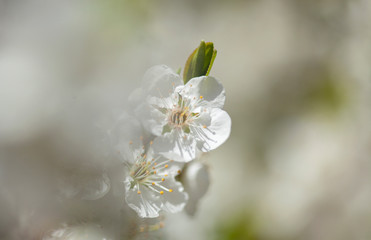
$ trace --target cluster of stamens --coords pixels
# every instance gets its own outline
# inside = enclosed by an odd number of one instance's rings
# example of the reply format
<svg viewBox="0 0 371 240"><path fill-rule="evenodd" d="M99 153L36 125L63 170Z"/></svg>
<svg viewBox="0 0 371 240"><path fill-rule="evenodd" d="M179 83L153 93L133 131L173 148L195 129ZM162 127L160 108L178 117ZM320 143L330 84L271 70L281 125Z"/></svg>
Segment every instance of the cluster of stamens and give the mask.
<svg viewBox="0 0 371 240"><path fill-rule="evenodd" d="M168 172L169 166L174 160L167 160L160 162L156 161L161 157L153 158L149 159L146 154L142 153L135 159L135 163L130 166L130 177L132 178L131 185L131 190L135 185L137 188L137 193L141 195L141 187L145 187L153 191L162 195L166 192L172 193L174 189L167 188L161 184L167 180L165 179L169 176ZM177 171L180 173L180 170Z"/></svg>
<svg viewBox="0 0 371 240"><path fill-rule="evenodd" d="M189 116L191 114L188 107L183 108L179 108L175 107L174 109L169 110L168 118L168 122L170 126L171 125L175 127L179 127L180 128L187 125L187 121L190 120Z"/></svg>
<svg viewBox="0 0 371 240"><path fill-rule="evenodd" d="M185 99L179 96L175 99L179 99L177 104L173 104L172 108L169 108L168 111L167 116L168 124L173 127L177 128L181 128L186 127L192 122L193 118L198 116L198 114L192 113L192 105L196 105L195 103L191 104L191 102L189 99ZM199 100L203 100L203 96L200 96Z"/></svg>

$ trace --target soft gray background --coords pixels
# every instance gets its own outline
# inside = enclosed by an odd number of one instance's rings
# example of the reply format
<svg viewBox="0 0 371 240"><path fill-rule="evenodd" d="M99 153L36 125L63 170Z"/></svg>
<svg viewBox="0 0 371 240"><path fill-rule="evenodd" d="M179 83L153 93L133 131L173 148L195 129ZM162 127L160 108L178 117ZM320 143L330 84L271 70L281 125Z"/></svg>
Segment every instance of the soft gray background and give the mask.
<svg viewBox="0 0 371 240"><path fill-rule="evenodd" d="M112 185L109 195L93 203L68 202L61 204L62 196L74 194L74 181L83 182L93 176L100 176L102 169L110 169L109 160L105 159L105 147L99 141L107 123L104 117L128 107L127 98L131 91L139 85L145 70L154 65L165 64L175 69L183 66L188 56L201 40L213 41L218 52L211 74L222 81L227 92L226 110L232 118L232 132L229 140L217 150L203 156L202 160L209 166L211 181L210 189L200 203L197 214L192 218L182 213L167 217L162 237L170 239L259 239L269 240L284 239L370 239L371 209L370 149L371 91L371 0L288 0L180 1L128 0L84 1L0 0L0 239L39 239L41 235L64 221L90 222L116 215L116 210L124 204L112 196L120 195L121 187Z"/></svg>

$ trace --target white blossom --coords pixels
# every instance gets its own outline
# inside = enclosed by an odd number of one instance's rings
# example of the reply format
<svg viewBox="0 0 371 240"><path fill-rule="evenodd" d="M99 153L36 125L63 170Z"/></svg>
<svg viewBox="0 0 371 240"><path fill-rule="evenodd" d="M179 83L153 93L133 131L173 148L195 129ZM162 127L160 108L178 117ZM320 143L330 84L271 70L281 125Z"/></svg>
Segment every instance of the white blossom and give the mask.
<svg viewBox="0 0 371 240"><path fill-rule="evenodd" d="M145 218L151 218L158 217L161 210L172 213L182 211L188 199L188 194L183 191L183 187L181 183L175 180L175 176L181 172L182 164L154 153L152 146L152 140L145 145L142 144L145 140L141 135L141 129L138 121L124 113L109 133L111 137L113 146L115 150L119 155L126 166L126 177L124 181L125 187L125 201L131 208L137 212L140 217Z"/></svg>
<svg viewBox="0 0 371 240"><path fill-rule="evenodd" d="M181 183L175 180L175 176L181 172L179 164L162 156L156 156L153 152L151 148L145 152L143 148L139 149L133 149L131 156L126 157L128 169L128 173L125 182L126 195L125 199L128 205L137 212L140 217L145 218L151 218L158 217L161 210L172 213L182 211L188 199L188 194L183 191L183 187Z"/></svg>
<svg viewBox="0 0 371 240"><path fill-rule="evenodd" d="M209 76L204 76L193 78L184 85L180 76L172 71L168 66L161 65L153 67L146 72L143 82L142 91L138 93L138 90L131 98L136 100L141 99L145 99L144 103L140 104L136 111L145 128L157 137L154 142L153 146L154 150L166 157L179 161L183 161L187 162L196 158L198 153L203 152L207 152L216 148L226 141L230 134L231 126L231 120L229 116L225 111L221 109L224 105L225 99L225 91L219 80Z"/></svg>

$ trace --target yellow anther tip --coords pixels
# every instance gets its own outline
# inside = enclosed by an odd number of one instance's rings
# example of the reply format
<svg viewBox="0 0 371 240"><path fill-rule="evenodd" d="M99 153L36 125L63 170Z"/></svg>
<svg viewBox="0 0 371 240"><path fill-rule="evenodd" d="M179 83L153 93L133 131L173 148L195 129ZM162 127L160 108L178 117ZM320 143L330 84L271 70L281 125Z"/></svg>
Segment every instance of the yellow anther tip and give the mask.
<svg viewBox="0 0 371 240"><path fill-rule="evenodd" d="M160 194L163 195L165 193L162 191L160 191Z"/></svg>
<svg viewBox="0 0 371 240"><path fill-rule="evenodd" d="M205 125L203 125L203 128L207 128L207 126Z"/></svg>
<svg viewBox="0 0 371 240"><path fill-rule="evenodd" d="M137 194L141 194L141 191L137 191Z"/></svg>
<svg viewBox="0 0 371 240"><path fill-rule="evenodd" d="M169 192L173 192L173 190L171 189L169 189Z"/></svg>
<svg viewBox="0 0 371 240"><path fill-rule="evenodd" d="M181 172L181 170L178 170L177 173L180 174Z"/></svg>
<svg viewBox="0 0 371 240"><path fill-rule="evenodd" d="M158 173L156 172L158 171L154 171L154 174Z"/></svg>
<svg viewBox="0 0 371 240"><path fill-rule="evenodd" d="M154 144L153 143L153 141L150 141L150 145Z"/></svg>
<svg viewBox="0 0 371 240"><path fill-rule="evenodd" d="M200 96L200 99L203 99L203 96Z"/></svg>
<svg viewBox="0 0 371 240"><path fill-rule="evenodd" d="M168 165L166 163L165 168L168 168Z"/></svg>
<svg viewBox="0 0 371 240"><path fill-rule="evenodd" d="M165 181L164 177L163 179L162 177L161 181Z"/></svg>
<svg viewBox="0 0 371 240"><path fill-rule="evenodd" d="M152 182L152 185L155 185L155 182Z"/></svg>
<svg viewBox="0 0 371 240"><path fill-rule="evenodd" d="M166 177L169 175L167 174L163 175Z"/></svg>

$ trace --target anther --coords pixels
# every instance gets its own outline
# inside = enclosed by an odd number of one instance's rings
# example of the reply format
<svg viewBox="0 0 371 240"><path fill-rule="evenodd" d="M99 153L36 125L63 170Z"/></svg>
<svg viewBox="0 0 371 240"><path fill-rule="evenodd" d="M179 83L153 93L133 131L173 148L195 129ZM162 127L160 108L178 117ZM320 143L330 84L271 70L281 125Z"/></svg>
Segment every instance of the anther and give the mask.
<svg viewBox="0 0 371 240"><path fill-rule="evenodd" d="M167 165L166 163L165 168L168 168L168 164Z"/></svg>
<svg viewBox="0 0 371 240"><path fill-rule="evenodd" d="M153 143L153 141L150 141L150 145L154 144Z"/></svg>
<svg viewBox="0 0 371 240"><path fill-rule="evenodd" d="M181 172L181 170L178 170L177 173L180 174Z"/></svg>
<svg viewBox="0 0 371 240"><path fill-rule="evenodd" d="M158 171L154 171L154 174L158 173L156 172Z"/></svg>
<svg viewBox="0 0 371 240"><path fill-rule="evenodd" d="M203 128L207 128L207 126L205 125L203 125Z"/></svg>
<svg viewBox="0 0 371 240"><path fill-rule="evenodd" d="M141 191L137 191L137 194L141 194Z"/></svg>
<svg viewBox="0 0 371 240"><path fill-rule="evenodd" d="M155 185L155 182L152 182L152 185Z"/></svg>
<svg viewBox="0 0 371 240"><path fill-rule="evenodd" d="M132 145L133 143L133 141L129 141L129 144Z"/></svg>
<svg viewBox="0 0 371 240"><path fill-rule="evenodd" d="M174 191L171 189L169 189L170 194L172 192Z"/></svg>
<svg viewBox="0 0 371 240"><path fill-rule="evenodd" d="M163 175L166 177L169 175L167 174Z"/></svg>
<svg viewBox="0 0 371 240"><path fill-rule="evenodd" d="M165 181L164 177L163 179L162 177L161 181Z"/></svg>
<svg viewBox="0 0 371 240"><path fill-rule="evenodd" d="M165 193L162 191L160 191L160 194L163 195Z"/></svg>
<svg viewBox="0 0 371 240"><path fill-rule="evenodd" d="M203 99L203 96L200 96L200 99Z"/></svg>

